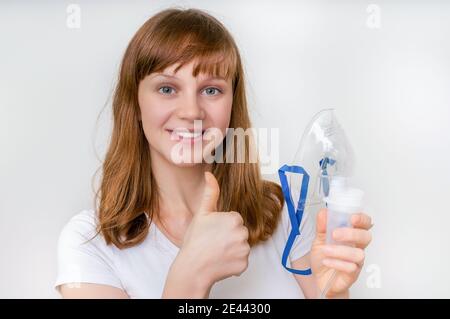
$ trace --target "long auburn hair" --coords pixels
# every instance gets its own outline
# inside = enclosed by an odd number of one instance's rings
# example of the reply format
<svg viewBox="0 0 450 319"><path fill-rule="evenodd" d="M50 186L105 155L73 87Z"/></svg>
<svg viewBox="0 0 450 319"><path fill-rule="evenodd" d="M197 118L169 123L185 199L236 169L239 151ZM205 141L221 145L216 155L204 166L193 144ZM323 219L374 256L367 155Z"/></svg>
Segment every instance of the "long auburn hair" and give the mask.
<svg viewBox="0 0 450 319"><path fill-rule="evenodd" d="M180 63L179 67L194 60L199 62L194 68L194 76L201 72L232 78L233 95L230 128L241 128L245 130L251 127L247 106L244 81L244 74L238 49L232 37L226 29L216 18L201 10L171 8L158 13L145 22L130 41L123 58L112 103L113 117L113 128L110 143L102 167L101 181L95 197L95 206L98 213L98 232L103 235L107 244L113 244L121 249L139 244L146 238L153 215L158 213L158 188L151 169L151 160L149 146L143 131L137 95L139 82L146 76L154 72L158 72L175 63ZM242 163L213 163L212 170L220 186L219 211L236 211L240 213L249 232L248 242L252 246L269 238L273 233L277 225L284 201L280 186L275 183L263 180L260 174L259 163L246 161ZM246 154L249 154L249 143L245 143Z"/></svg>

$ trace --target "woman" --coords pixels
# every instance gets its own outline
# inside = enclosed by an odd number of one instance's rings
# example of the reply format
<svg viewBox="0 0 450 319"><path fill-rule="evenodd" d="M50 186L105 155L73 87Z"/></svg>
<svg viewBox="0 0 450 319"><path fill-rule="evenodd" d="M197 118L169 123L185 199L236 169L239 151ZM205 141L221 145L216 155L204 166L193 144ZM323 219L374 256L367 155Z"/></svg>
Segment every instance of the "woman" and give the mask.
<svg viewBox="0 0 450 319"><path fill-rule="evenodd" d="M292 268L312 268L313 275L303 276L290 274L280 265L281 253L288 235L289 225L281 189L277 184L262 180L257 162L246 160L242 162L222 161L231 151L247 153L253 149L250 142L242 144L228 143L227 128L241 128L245 130L251 127L246 102L243 68L236 44L223 25L210 15L199 10L168 9L156 14L141 27L131 41L124 55L113 102L114 125L110 144L103 166L103 174L95 210L86 210L73 217L62 231L58 245L58 275L56 286L64 298L316 298L324 288L332 270L338 271L327 298L346 298L350 287L357 279L364 261L364 249L370 242L370 217L362 213L352 216L352 227L335 230L335 239L351 245L325 245L326 210L319 211L316 224L309 215L303 218L300 235L291 252L290 259ZM185 152L200 146L201 152ZM206 160L208 154L214 155L215 161ZM200 121L202 127L199 131L195 126ZM224 151L218 153L219 145Z"/></svg>

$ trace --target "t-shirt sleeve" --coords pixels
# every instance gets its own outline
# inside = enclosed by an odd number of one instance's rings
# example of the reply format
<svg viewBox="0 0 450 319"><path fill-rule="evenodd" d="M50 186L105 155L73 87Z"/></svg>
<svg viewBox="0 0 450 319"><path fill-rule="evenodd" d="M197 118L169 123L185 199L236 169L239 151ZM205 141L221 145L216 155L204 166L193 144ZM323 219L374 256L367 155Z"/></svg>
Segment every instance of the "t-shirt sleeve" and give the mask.
<svg viewBox="0 0 450 319"><path fill-rule="evenodd" d="M303 214L302 220L299 228L300 230L300 235L297 236L292 246L289 257L290 263L302 257L307 254L311 250L312 244L315 238L316 228L315 214L312 210L306 209ZM282 211L282 219L284 227L285 232L285 238L287 239L291 231L292 227L289 216L286 204L285 204Z"/></svg>
<svg viewBox="0 0 450 319"><path fill-rule="evenodd" d="M55 284L55 288L63 284L68 284L76 286L79 283L89 283L109 285L115 287L123 289L120 280L115 274L113 266L113 253L111 247L107 245L100 233L96 236L96 226L93 212L88 211L84 211L73 217L65 226L61 232L58 240L57 251L57 278Z"/></svg>

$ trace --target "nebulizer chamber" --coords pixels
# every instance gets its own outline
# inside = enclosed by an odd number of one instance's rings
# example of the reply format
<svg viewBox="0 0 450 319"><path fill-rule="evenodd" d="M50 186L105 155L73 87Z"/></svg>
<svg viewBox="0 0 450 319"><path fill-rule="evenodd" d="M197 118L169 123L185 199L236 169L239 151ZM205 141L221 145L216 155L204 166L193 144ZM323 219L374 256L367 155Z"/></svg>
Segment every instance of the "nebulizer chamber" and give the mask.
<svg viewBox="0 0 450 319"><path fill-rule="evenodd" d="M327 216L327 235L326 240L327 244L342 244L335 241L332 237L332 233L334 229L342 227L351 227L350 218L352 214L361 211L362 207L363 196L364 194L362 190L350 187L346 185L346 179L336 176L330 180L330 188L328 196L324 200L326 203L328 211Z"/></svg>
<svg viewBox="0 0 450 319"><path fill-rule="evenodd" d="M349 186L349 181L353 174L355 158L353 150L343 129L337 119L333 109L325 109L316 114L305 129L291 165L284 165L279 171L280 178L286 202L295 205L287 205L292 225L296 227L300 225L303 212L314 215L323 206L327 206L327 244L337 244L332 238L333 230L340 227L350 227L350 216L362 209L363 191ZM287 172L298 174L290 174L287 178L283 175ZM284 266L289 270L295 273L300 273L289 268ZM285 247L288 248L289 240Z"/></svg>

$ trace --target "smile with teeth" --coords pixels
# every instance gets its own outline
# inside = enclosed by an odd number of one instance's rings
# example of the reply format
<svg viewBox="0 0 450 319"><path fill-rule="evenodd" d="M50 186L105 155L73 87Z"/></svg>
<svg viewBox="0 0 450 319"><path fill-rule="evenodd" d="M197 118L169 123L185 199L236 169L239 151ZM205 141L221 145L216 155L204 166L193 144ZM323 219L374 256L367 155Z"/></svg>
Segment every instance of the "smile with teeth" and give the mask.
<svg viewBox="0 0 450 319"><path fill-rule="evenodd" d="M202 131L198 131L178 130L169 130L170 134L171 132L172 137L178 140L196 140L201 139L202 136L204 132Z"/></svg>
<svg viewBox="0 0 450 319"><path fill-rule="evenodd" d="M175 131L176 134L183 138L196 138L202 135L202 132L179 132Z"/></svg>

